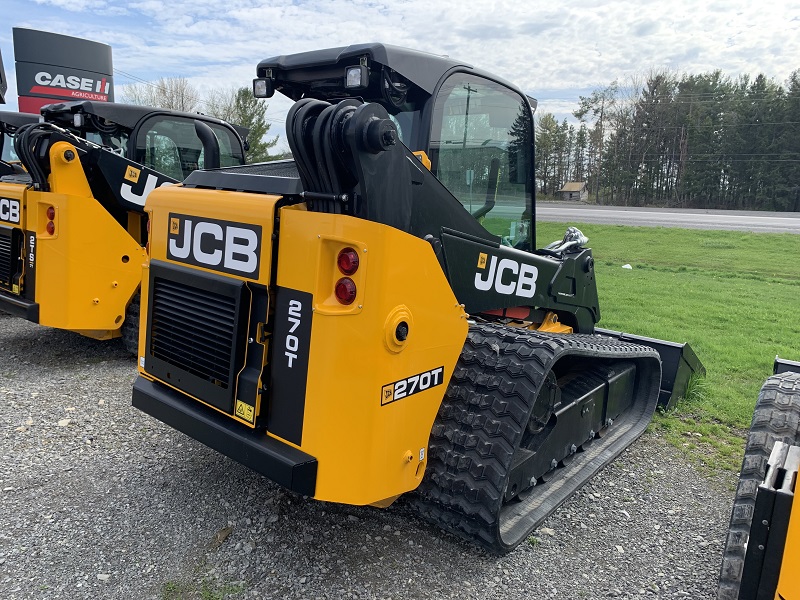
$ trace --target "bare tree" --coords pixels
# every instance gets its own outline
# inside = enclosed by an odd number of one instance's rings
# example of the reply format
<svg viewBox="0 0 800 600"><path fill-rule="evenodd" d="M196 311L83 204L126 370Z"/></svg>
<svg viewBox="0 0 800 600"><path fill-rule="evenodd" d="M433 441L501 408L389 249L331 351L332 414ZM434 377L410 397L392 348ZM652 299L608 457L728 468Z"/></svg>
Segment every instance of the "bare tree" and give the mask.
<svg viewBox="0 0 800 600"><path fill-rule="evenodd" d="M200 94L189 82L186 78L178 77L166 77L153 82L125 85L121 95L123 101L127 103L164 108L188 112L196 112L200 101Z"/></svg>

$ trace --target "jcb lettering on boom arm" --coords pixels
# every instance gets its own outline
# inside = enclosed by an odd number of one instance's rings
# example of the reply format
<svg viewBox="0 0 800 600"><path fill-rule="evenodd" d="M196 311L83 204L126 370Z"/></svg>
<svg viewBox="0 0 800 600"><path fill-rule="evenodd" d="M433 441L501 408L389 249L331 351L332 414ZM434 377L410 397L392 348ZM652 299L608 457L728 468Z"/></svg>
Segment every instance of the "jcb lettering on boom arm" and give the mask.
<svg viewBox="0 0 800 600"><path fill-rule="evenodd" d="M537 267L505 258L501 259L498 264L497 256L492 256L488 271L482 272L476 272L474 283L476 289L483 291L490 291L493 286L497 293L508 295L515 295L526 298L531 298L535 295L538 272ZM480 253L478 263L478 269L485 269L488 256L484 253Z"/></svg>
<svg viewBox="0 0 800 600"><path fill-rule="evenodd" d="M143 207L147 196L158 186L158 177L150 172L147 176L143 192L141 194L137 194L133 191L133 187L128 183L123 182L120 189L120 193L122 197L129 202ZM136 169L135 180L132 176L131 167L126 172L125 178L135 183L138 181L139 171ZM166 185L171 182L165 182L160 185Z"/></svg>

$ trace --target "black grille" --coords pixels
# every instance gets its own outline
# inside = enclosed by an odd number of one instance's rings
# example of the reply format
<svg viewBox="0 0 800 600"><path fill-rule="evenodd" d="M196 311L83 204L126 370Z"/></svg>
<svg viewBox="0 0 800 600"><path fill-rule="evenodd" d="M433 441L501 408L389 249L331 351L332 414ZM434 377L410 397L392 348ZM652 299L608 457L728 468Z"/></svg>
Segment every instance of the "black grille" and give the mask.
<svg viewBox="0 0 800 600"><path fill-rule="evenodd" d="M22 236L20 230L3 227L0 227L0 286L10 290L15 280L20 275L21 263L20 255L21 251Z"/></svg>
<svg viewBox="0 0 800 600"><path fill-rule="evenodd" d="M296 178L300 177L295 163L292 159L283 161L274 161L229 167L223 170L227 173L237 173Z"/></svg>
<svg viewBox="0 0 800 600"><path fill-rule="evenodd" d="M237 299L205 290L200 290L176 281L155 278L152 293L152 320L150 334L150 350L153 357L169 363L216 386L227 389L231 386L231 360L233 356L237 324Z"/></svg>
<svg viewBox="0 0 800 600"><path fill-rule="evenodd" d="M10 232L0 231L0 283L7 286L10 284L12 264L12 239Z"/></svg>

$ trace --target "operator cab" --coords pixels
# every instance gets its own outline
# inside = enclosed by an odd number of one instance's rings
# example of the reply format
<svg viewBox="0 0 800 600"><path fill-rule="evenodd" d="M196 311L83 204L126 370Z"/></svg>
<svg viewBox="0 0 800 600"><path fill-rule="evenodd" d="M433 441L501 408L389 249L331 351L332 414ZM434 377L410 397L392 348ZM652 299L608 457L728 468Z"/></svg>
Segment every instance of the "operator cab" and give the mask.
<svg viewBox="0 0 800 600"><path fill-rule="evenodd" d="M16 154L14 150L14 135L19 128L25 125L38 122L39 118L38 115L16 112L2 111L0 114L0 176L17 175L24 173L24 170L19 163L20 159Z"/></svg>
<svg viewBox="0 0 800 600"><path fill-rule="evenodd" d="M530 251L534 249L533 118L536 103L510 83L450 58L383 44L364 44L269 58L258 65L253 93L258 97L270 97L277 91L296 101L307 97L334 103L353 98L382 105L396 126L402 142L412 151L424 150L431 162L431 171L476 219L491 233L498 236L503 244Z"/></svg>

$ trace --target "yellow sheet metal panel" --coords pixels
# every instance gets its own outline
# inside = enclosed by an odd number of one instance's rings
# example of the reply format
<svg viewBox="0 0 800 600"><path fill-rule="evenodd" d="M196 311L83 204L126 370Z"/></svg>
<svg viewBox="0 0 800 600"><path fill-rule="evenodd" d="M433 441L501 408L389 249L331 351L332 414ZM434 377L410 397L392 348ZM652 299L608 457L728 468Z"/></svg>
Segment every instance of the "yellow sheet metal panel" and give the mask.
<svg viewBox="0 0 800 600"><path fill-rule="evenodd" d="M313 312L301 448L319 460L316 499L354 504L377 503L418 487L427 461L427 448L431 428L468 331L466 315L457 301L428 242L387 226L346 216L284 210L281 214L277 285L313 295ZM340 250L348 247L357 250L361 263L352 278L358 288L354 302L346 307L336 300L333 289L342 275L335 260ZM407 339L399 340L394 332L402 321L408 325Z"/></svg>
<svg viewBox="0 0 800 600"><path fill-rule="evenodd" d="M35 234L35 296L40 306L39 323L47 326L77 331L84 335L101 339L116 336L123 320L127 304L139 285L145 252L127 232L93 197L74 146L60 141L50 151L52 170L50 180L51 192L29 191L26 195L26 228ZM54 213L52 232L48 231L49 211Z"/></svg>
<svg viewBox="0 0 800 600"><path fill-rule="evenodd" d="M158 188L149 195L146 202L146 210L151 216L149 240L150 244L150 257L217 274L223 274L244 280L256 281L266 286L269 282L272 256L272 239L274 206L281 196L276 196L218 190L185 189L179 185ZM194 264L170 258L169 247L170 243L184 246L187 241L191 243L200 223L222 223L250 225L260 228L259 259L259 276L248 276L222 271L225 257L224 252L220 255L220 264ZM192 221L191 229L184 226L187 219ZM223 226L223 236L227 232ZM181 228L177 234L176 227Z"/></svg>
<svg viewBox="0 0 800 600"><path fill-rule="evenodd" d="M59 194L34 192L28 195L28 228L36 232L36 300L40 306L40 325L80 331L85 335L103 337L121 326L127 304L138 288L145 255L144 251L98 202L91 198ZM54 231L51 235L47 230L47 211L51 207L55 210Z"/></svg>
<svg viewBox="0 0 800 600"><path fill-rule="evenodd" d="M800 486L796 486L794 499L792 505L792 512L789 524L779 580L777 588L776 600L800 600L800 502L797 497Z"/></svg>
<svg viewBox="0 0 800 600"><path fill-rule="evenodd" d="M266 288L270 285L272 258L272 237L274 225L274 206L282 197L276 196L218 190L186 189L179 185L157 188L148 197L145 207L150 219L149 257L142 276L141 314L139 336L140 375L150 378L142 364L145 351L149 290L149 259L160 260L196 270L258 283ZM259 232L257 269L250 277L225 269L226 254L225 243L231 227L239 229L250 228ZM237 404L238 414L225 413L201 398L196 399L211 408L250 427L254 426L256 417L261 414L263 401L260 395L256 400L254 414L249 414L244 406ZM206 264L196 260L194 253L207 244L195 241L198 231L207 231L200 236L217 236L212 244L219 252L217 265L208 257L200 257ZM250 306L243 308L259 323L258 331L266 330L269 314L253 314ZM176 245L187 250L186 256L176 257L174 252ZM258 343L268 349L269 337ZM213 232L202 228L207 225L216 226ZM266 365L266 351L262 362ZM168 381L161 381L172 388Z"/></svg>

